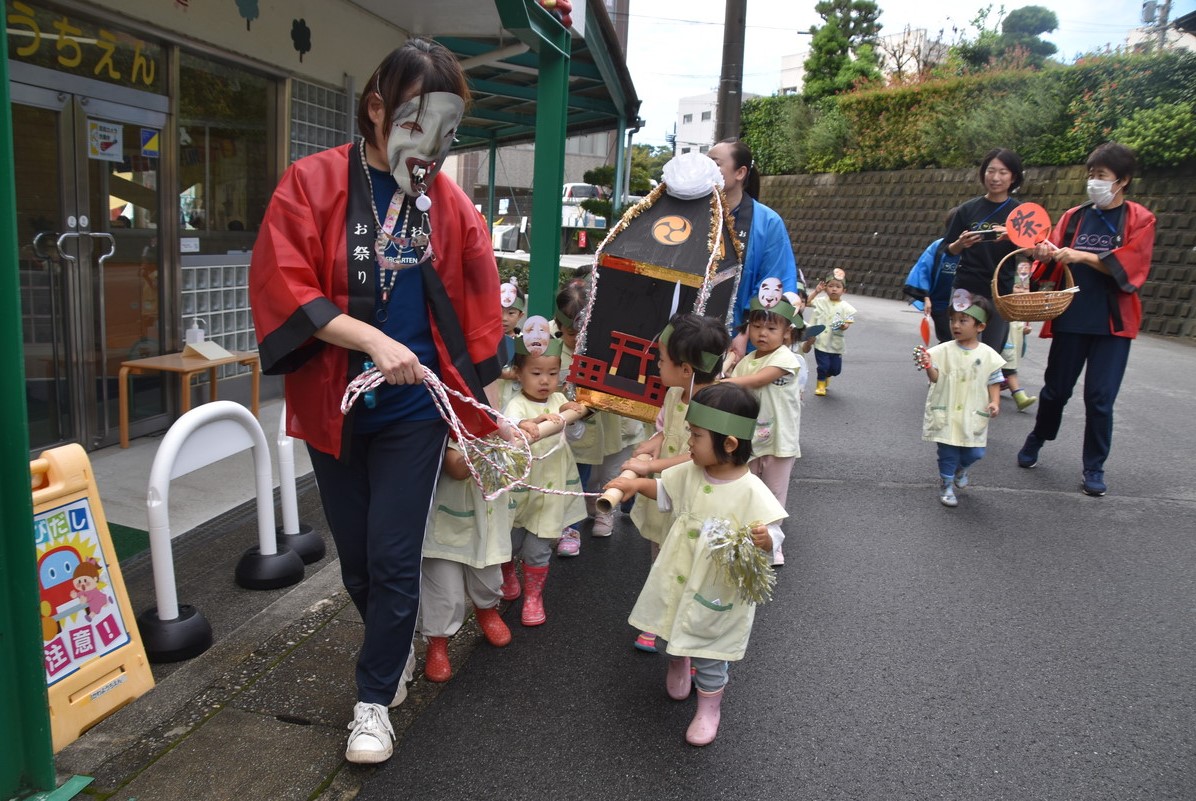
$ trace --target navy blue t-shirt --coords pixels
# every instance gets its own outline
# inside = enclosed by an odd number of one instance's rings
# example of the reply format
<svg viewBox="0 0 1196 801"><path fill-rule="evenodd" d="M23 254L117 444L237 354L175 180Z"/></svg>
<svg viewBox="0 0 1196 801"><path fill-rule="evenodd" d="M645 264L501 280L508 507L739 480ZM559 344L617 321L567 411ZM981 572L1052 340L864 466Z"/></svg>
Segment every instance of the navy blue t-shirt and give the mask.
<svg viewBox="0 0 1196 801"><path fill-rule="evenodd" d="M1116 303L1118 289L1113 278L1084 264L1068 264L1074 280L1080 290L1072 299L1066 310L1051 324L1054 332L1107 335L1111 333L1111 303ZM1077 213L1083 215L1071 248L1101 255L1119 246L1118 238L1124 211L1124 204L1113 209L1101 210L1091 207Z"/></svg>
<svg viewBox="0 0 1196 801"><path fill-rule="evenodd" d="M376 284L375 313L370 322L392 338L409 348L426 368L439 372L438 358L425 299L421 271L415 264L393 273L394 279L387 305L383 307L380 293L387 275L375 258ZM423 383L415 385L392 385L384 382L375 389L376 404L372 410L360 401L356 405L354 433L373 433L395 422L437 419L440 415ZM392 175L369 167L375 203L380 219L384 220L398 184ZM410 221L415 226L423 216L412 206ZM418 261L418 254L409 248L403 255ZM396 256L395 247L392 243L386 255ZM401 216L396 228L403 223Z"/></svg>

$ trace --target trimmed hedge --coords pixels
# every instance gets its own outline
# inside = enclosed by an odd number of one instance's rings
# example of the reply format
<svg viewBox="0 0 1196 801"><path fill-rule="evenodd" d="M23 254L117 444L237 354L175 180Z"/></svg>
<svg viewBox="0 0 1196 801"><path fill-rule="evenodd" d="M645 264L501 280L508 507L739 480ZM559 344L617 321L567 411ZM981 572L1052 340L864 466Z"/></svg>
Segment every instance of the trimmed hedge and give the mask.
<svg viewBox="0 0 1196 801"><path fill-rule="evenodd" d="M1001 145L1018 151L1028 166L1055 166L1081 163L1095 145L1114 138L1135 149L1144 166L1176 165L1196 157L1196 53L1167 52L1158 54L1093 56L1069 66L1053 66L1043 70L1000 71L931 80L921 84L860 91L836 96L810 107L795 95L747 100L742 115L745 142L752 148L762 174L837 173L918 168L970 166L989 148Z"/></svg>

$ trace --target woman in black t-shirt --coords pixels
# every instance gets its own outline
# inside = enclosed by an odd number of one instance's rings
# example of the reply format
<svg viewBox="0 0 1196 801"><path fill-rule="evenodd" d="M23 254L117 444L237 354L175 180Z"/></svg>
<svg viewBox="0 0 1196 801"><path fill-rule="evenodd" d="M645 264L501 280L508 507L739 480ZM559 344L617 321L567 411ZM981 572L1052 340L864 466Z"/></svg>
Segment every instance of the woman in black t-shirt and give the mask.
<svg viewBox="0 0 1196 801"><path fill-rule="evenodd" d="M1024 178L1022 161L1016 152L1001 148L990 150L982 160L977 174L986 194L961 204L948 223L942 246L949 254L961 256L952 290L961 289L992 299L991 279L1001 260L1017 248L1005 235L1005 222L1011 210L1021 203L1011 193L1020 187ZM981 339L1000 354L1008 335L1008 322L998 314L991 315ZM1005 278L999 286L1003 294L1009 292L1012 284L1011 278ZM1017 371L1004 371L1008 381ZM1017 389L1011 380L1011 389Z"/></svg>

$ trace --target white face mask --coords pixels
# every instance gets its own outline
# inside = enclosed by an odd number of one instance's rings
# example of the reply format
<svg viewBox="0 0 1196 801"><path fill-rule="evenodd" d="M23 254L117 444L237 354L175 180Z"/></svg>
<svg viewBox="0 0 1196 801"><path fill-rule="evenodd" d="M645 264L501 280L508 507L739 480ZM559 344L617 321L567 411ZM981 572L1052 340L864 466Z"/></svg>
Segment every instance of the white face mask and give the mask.
<svg viewBox="0 0 1196 801"><path fill-rule="evenodd" d="M387 154L392 173L404 194L410 196L423 195L449 152L464 112L464 100L452 92L433 92L410 99L397 109L387 140ZM424 108L420 114L421 98Z"/></svg>
<svg viewBox="0 0 1196 801"><path fill-rule="evenodd" d="M1103 209L1108 208L1113 204L1117 193L1114 189L1114 181L1098 179L1093 178L1087 181L1087 196L1097 208Z"/></svg>

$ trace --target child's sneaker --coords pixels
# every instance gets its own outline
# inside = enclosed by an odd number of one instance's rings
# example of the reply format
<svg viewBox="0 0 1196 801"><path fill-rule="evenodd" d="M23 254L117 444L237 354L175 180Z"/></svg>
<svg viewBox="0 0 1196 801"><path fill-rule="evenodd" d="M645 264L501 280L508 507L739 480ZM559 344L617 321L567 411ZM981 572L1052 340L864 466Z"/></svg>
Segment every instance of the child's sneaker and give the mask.
<svg viewBox="0 0 1196 801"><path fill-rule="evenodd" d="M579 555L580 547L580 534L578 530L570 526L564 530L560 539L558 540L556 552L559 557L573 557Z"/></svg>
<svg viewBox="0 0 1196 801"><path fill-rule="evenodd" d="M945 506L953 508L958 506L958 500L954 492L953 480L949 479L941 479L939 497L940 502Z"/></svg>
<svg viewBox="0 0 1196 801"><path fill-rule="evenodd" d="M635 648L642 651L652 653L657 653L656 638L655 634L648 632L641 632L637 637L634 643Z"/></svg>
<svg viewBox="0 0 1196 801"><path fill-rule="evenodd" d="M595 515L591 531L592 536L597 537L610 537L612 532L614 521L614 513L613 512L599 512Z"/></svg>

